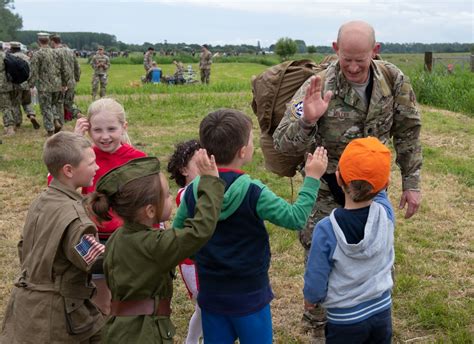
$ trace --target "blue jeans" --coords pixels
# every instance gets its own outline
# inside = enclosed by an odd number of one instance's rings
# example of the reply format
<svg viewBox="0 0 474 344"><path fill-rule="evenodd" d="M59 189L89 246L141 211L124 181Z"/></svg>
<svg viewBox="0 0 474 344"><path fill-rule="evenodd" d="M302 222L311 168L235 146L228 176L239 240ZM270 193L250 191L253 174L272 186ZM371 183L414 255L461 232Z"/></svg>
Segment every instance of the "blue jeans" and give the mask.
<svg viewBox="0 0 474 344"><path fill-rule="evenodd" d="M241 344L272 344L272 321L270 307L268 303L264 308L257 312L246 316L230 316L211 313L202 308L202 321L204 340L204 344L233 344L237 337Z"/></svg>
<svg viewBox="0 0 474 344"><path fill-rule="evenodd" d="M391 308L380 313L376 314L365 320L354 324L346 325L333 324L328 322L325 329L326 340L326 344L341 344L352 343L356 344L363 343L371 344L375 343L386 344L391 344L392 332Z"/></svg>

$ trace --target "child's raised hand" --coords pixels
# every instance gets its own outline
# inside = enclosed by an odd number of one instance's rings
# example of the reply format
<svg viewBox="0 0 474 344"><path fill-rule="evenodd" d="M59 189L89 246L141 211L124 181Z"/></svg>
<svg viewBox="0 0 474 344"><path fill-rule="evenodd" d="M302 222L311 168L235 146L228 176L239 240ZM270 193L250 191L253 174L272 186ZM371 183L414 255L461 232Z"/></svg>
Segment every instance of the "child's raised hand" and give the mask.
<svg viewBox="0 0 474 344"><path fill-rule="evenodd" d="M305 169L306 175L312 177L316 179L320 179L325 172L327 168L328 161L327 152L324 147L317 147L313 154L309 153L306 160Z"/></svg>
<svg viewBox="0 0 474 344"><path fill-rule="evenodd" d="M219 176L217 167L215 162L215 158L213 154L209 159L209 157L206 150L204 149L199 149L196 153L196 165L198 168L200 176L205 175L209 175L218 177Z"/></svg>
<svg viewBox="0 0 474 344"><path fill-rule="evenodd" d="M90 124L88 119L84 117L77 119L76 124L74 129L74 133L79 135L84 136L86 132L90 129Z"/></svg>

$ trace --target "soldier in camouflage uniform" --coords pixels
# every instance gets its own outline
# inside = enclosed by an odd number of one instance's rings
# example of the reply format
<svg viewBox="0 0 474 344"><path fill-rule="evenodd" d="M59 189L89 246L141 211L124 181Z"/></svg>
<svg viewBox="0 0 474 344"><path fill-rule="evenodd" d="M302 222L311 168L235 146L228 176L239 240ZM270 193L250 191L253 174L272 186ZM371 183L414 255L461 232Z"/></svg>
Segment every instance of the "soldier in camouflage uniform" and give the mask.
<svg viewBox="0 0 474 344"><path fill-rule="evenodd" d="M94 101L96 99L98 87L100 81L100 97L104 97L106 93L107 81L107 72L110 66L110 62L108 56L104 54L104 47L98 47L97 53L92 58L90 63L94 71L92 82L92 97Z"/></svg>
<svg viewBox="0 0 474 344"><path fill-rule="evenodd" d="M38 42L41 48L34 53L31 62L31 75L29 81L30 88L36 87L38 91L38 95L40 107L43 118L43 124L48 136L60 131L64 120L63 97L63 93L66 89L66 80L64 64L58 53L49 46L49 33L38 33Z"/></svg>
<svg viewBox="0 0 474 344"><path fill-rule="evenodd" d="M212 59L212 55L210 51L209 50L207 45L203 45L202 47L202 51L200 57L200 62L199 67L200 69L201 83L205 84L203 83L209 84L210 78Z"/></svg>
<svg viewBox="0 0 474 344"><path fill-rule="evenodd" d="M339 158L346 145L355 138L374 136L387 145L391 138L397 155L396 162L401 171L403 192L401 197L400 208L408 207L404 218L409 218L417 211L421 201L420 182L420 171L422 163L421 147L419 138L421 126L421 121L414 93L409 80L396 66L388 62L373 60L379 51L380 44L376 42L373 28L365 22L356 21L344 24L339 31L337 42L332 43L338 59L316 77L309 78L297 92L288 106L284 117L273 135L275 148L279 151L292 155L302 155L310 146L323 146L327 149L329 162L327 172L322 179L317 201L305 229L300 234L300 241L305 250L306 256L310 248L314 226L320 219L329 215L334 208L342 206L344 202L334 176ZM311 312L306 311L303 317L315 331L314 337L323 337L325 317L322 311Z"/></svg>
<svg viewBox="0 0 474 344"><path fill-rule="evenodd" d="M70 119L75 118L80 118L82 115L80 109L78 109L74 102L75 92L76 83L80 81L81 70L76 56L74 51L65 46L61 43L61 39L59 35L51 35L51 46L58 52L62 59L65 67L66 83L67 88L64 94L64 110L70 117Z"/></svg>
<svg viewBox="0 0 474 344"><path fill-rule="evenodd" d="M176 60L173 60L173 64L177 67L173 76L175 81L175 84L184 84L186 80L185 81L184 74L184 67L182 63Z"/></svg>
<svg viewBox="0 0 474 344"><path fill-rule="evenodd" d="M13 84L7 80L5 70L5 66L4 62L5 54L2 49L3 47L3 43L4 42L0 41L0 112L3 116L3 120L4 130L5 136L11 136L15 134L15 122L13 113L14 113L12 102L13 88Z"/></svg>
<svg viewBox="0 0 474 344"><path fill-rule="evenodd" d="M154 53L154 49L153 47L149 47L144 55L144 59L143 66L144 64L145 73L147 73L152 67L153 57Z"/></svg>
<svg viewBox="0 0 474 344"><path fill-rule="evenodd" d="M23 109L33 125L34 129L39 129L40 125L36 119L36 114L34 109L31 103L31 91L27 81L26 81L19 85L14 84L14 95L12 100L14 111L15 126L18 128L22 125L22 112L21 107ZM28 56L21 51L21 42L10 42L10 52L16 56L19 57L25 61L30 65L30 60Z"/></svg>

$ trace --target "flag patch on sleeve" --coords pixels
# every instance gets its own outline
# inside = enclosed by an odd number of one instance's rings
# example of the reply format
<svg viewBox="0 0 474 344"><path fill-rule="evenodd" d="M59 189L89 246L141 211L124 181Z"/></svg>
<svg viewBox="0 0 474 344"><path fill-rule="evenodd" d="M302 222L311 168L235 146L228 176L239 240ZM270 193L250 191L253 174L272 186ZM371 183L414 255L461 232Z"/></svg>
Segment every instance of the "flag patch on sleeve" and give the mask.
<svg viewBox="0 0 474 344"><path fill-rule="evenodd" d="M105 245L98 242L92 234L87 234L82 236L81 240L75 247L76 250L88 266L93 263L97 257L105 251Z"/></svg>

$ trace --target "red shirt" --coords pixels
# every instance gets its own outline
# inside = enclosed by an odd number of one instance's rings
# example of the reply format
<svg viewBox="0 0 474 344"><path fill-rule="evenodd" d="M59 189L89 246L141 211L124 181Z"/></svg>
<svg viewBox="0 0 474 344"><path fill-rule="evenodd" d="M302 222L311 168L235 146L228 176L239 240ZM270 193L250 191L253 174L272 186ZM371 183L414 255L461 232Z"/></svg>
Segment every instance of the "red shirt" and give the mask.
<svg viewBox="0 0 474 344"><path fill-rule="evenodd" d="M138 150L127 144L123 144L119 149L112 153L104 152L94 146L93 148L96 155L96 162L99 167L93 180L92 186L82 188L82 194L86 195L95 191L96 184L100 178L113 168L120 166L135 158L146 157L145 153ZM104 222L100 224L95 220L98 230L100 239L106 239L118 228L123 224L123 220L111 211L112 220Z"/></svg>

